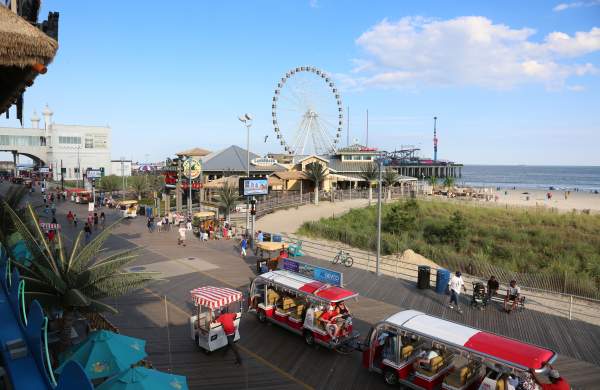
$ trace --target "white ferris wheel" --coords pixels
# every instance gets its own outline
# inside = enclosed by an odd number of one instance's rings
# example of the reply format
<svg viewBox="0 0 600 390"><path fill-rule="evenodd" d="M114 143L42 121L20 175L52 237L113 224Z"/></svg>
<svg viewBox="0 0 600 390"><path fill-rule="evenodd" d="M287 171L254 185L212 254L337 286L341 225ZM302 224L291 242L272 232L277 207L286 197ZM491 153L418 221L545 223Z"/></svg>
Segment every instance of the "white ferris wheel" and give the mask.
<svg viewBox="0 0 600 390"><path fill-rule="evenodd" d="M289 70L278 82L272 101L272 116L274 129L277 139L286 152L291 155L318 154L334 153L341 139L343 124L343 111L340 93L330 76L325 72L313 66L301 66Z"/></svg>

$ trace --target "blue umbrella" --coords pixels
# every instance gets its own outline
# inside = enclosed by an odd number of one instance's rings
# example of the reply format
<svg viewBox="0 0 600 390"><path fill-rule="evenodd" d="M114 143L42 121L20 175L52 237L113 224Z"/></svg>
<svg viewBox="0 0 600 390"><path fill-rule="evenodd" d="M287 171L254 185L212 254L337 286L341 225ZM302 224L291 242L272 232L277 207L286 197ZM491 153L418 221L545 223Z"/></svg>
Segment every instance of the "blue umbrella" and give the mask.
<svg viewBox="0 0 600 390"><path fill-rule="evenodd" d="M135 367L127 370L101 384L96 390L189 390L185 376L175 375L155 370L142 367Z"/></svg>
<svg viewBox="0 0 600 390"><path fill-rule="evenodd" d="M91 333L86 340L77 346L71 351L67 352L56 372L60 374L68 361L76 361L81 364L86 374L91 380L113 376L129 368L133 364L138 362L146 357L145 346L146 342L143 340L118 334L104 330L100 330Z"/></svg>

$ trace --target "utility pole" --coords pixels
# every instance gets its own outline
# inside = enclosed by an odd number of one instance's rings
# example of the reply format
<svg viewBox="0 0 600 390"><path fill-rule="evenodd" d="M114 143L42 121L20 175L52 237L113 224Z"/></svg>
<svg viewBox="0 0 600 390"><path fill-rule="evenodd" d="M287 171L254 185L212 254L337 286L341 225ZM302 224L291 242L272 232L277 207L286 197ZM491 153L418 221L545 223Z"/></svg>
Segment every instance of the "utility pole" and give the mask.
<svg viewBox="0 0 600 390"><path fill-rule="evenodd" d="M182 206L181 179L181 167L182 165L181 158L179 158L177 164L177 173L176 194L176 210L179 214L182 210Z"/></svg>
<svg viewBox="0 0 600 390"><path fill-rule="evenodd" d="M192 163L193 159L190 155L187 160L188 164L189 191L188 200L188 214L191 219L192 213L193 202L192 199Z"/></svg>
<svg viewBox="0 0 600 390"><path fill-rule="evenodd" d="M437 132L436 126L437 120L437 116L434 116L434 136L433 140L434 146L434 161L437 161L437 143L438 145Z"/></svg>
<svg viewBox="0 0 600 390"><path fill-rule="evenodd" d="M77 187L80 188L79 186L79 182L81 173L80 160L80 144L77 149L77 158L78 166L77 183Z"/></svg>
<svg viewBox="0 0 600 390"><path fill-rule="evenodd" d="M63 165L63 161L61 158L60 170L61 168L61 191L65 192L64 191L64 180Z"/></svg>
<svg viewBox="0 0 600 390"><path fill-rule="evenodd" d="M347 106L347 146L351 145L350 144L350 126L349 128L350 122L350 113L349 106Z"/></svg>
<svg viewBox="0 0 600 390"><path fill-rule="evenodd" d="M366 145L368 148L369 142L369 112L367 108L366 113Z"/></svg>

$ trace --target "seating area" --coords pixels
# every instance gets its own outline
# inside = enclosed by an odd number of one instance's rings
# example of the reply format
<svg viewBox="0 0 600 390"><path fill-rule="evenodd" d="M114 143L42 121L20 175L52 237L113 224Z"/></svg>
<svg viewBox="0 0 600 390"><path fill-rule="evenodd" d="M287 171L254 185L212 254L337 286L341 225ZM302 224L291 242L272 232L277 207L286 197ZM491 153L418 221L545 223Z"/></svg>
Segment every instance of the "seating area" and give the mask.
<svg viewBox="0 0 600 390"><path fill-rule="evenodd" d="M455 388L461 388L473 380L479 377L481 373L482 366L481 362L473 361L467 362L463 357L461 362L455 362L453 371L448 375L444 378L444 384L450 387Z"/></svg>
<svg viewBox="0 0 600 390"><path fill-rule="evenodd" d="M272 305L276 307L276 311L279 315L284 316L288 316L297 320L301 320L306 306L306 301L299 297L294 297L290 295L283 295L273 289L269 288L267 291L267 301L268 305Z"/></svg>
<svg viewBox="0 0 600 390"><path fill-rule="evenodd" d="M421 374L428 377L432 377L451 365L453 361L454 354L447 351L442 352L437 352L441 355L431 359L429 366L421 365L415 368L416 371Z"/></svg>
<svg viewBox="0 0 600 390"><path fill-rule="evenodd" d="M526 309L525 308L526 297L522 294L521 293L517 299L517 309L522 310ZM505 294L493 294L490 299L494 302L498 302L499 303L504 304L504 300L506 296ZM512 301L508 303L512 304Z"/></svg>

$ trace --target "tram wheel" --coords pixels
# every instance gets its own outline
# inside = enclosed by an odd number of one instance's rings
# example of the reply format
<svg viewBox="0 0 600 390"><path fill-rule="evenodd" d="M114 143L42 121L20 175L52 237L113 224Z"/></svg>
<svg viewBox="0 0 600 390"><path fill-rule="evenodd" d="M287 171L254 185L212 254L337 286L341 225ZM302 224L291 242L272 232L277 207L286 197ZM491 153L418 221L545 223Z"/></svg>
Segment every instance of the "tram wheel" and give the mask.
<svg viewBox="0 0 600 390"><path fill-rule="evenodd" d="M258 310L258 315L257 315L259 322L264 323L266 322L266 315L264 311L262 310Z"/></svg>
<svg viewBox="0 0 600 390"><path fill-rule="evenodd" d="M398 376L396 371L388 368L384 371L383 375L385 383L389 385L397 385L398 383Z"/></svg>
<svg viewBox="0 0 600 390"><path fill-rule="evenodd" d="M314 336L312 332L310 331L305 331L304 334L304 336L306 344L311 346L314 345Z"/></svg>

